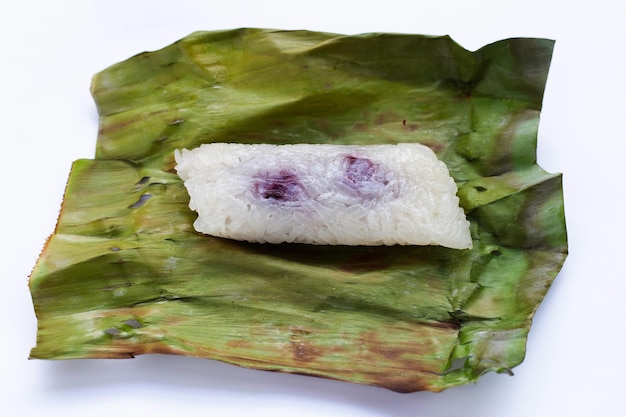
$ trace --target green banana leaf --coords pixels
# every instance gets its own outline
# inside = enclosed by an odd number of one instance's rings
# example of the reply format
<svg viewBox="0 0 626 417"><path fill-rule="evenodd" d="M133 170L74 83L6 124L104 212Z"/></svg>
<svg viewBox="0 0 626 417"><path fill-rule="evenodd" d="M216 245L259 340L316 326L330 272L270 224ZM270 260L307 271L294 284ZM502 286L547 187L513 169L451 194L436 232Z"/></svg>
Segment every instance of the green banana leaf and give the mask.
<svg viewBox="0 0 626 417"><path fill-rule="evenodd" d="M252 368L311 375L385 387L398 392L437 391L474 381L487 371L508 373L523 360L532 317L566 259L567 247L561 175L547 173L536 164L536 138L543 93L553 47L551 40L522 38L499 41L470 53L448 37L390 34L348 36L302 31L244 29L195 33L159 51L143 53L95 74L91 89L101 117L95 158L73 163L56 230L48 240L29 280L38 325L37 340L30 357L46 359L97 358L128 358L147 353L167 353L210 358ZM418 142L430 146L449 167L471 226L474 246L470 251L436 247L332 247L289 244L254 244L204 236L192 230L195 213L188 208L188 194L174 170L173 150L194 147L207 142L360 144Z"/></svg>

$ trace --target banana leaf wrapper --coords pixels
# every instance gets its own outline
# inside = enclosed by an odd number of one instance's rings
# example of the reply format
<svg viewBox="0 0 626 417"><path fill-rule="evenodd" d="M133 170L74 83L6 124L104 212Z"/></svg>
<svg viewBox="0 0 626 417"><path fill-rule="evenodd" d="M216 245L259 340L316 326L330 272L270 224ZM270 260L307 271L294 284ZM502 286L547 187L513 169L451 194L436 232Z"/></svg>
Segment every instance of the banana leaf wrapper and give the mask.
<svg viewBox="0 0 626 417"><path fill-rule="evenodd" d="M384 387L398 392L437 391L471 382L490 371L506 373L523 361L531 319L568 255L561 175L548 173L536 164L537 127L554 41L528 38L502 40L470 53L448 37L390 34L347 36L316 32L244 29L195 33L158 51L142 53L95 74L91 89L101 117L95 158L76 161L72 166L57 227L48 240L29 280L38 325L37 340L30 357L46 359L97 358L130 358L140 354L163 353L204 357L257 369L304 374ZM459 188L460 201L470 220L474 246L470 251L437 247L360 247L252 244L200 235L191 228L196 216L188 207L188 194L174 170L173 150L193 147L209 142L362 144L416 142L430 146L447 165Z"/></svg>

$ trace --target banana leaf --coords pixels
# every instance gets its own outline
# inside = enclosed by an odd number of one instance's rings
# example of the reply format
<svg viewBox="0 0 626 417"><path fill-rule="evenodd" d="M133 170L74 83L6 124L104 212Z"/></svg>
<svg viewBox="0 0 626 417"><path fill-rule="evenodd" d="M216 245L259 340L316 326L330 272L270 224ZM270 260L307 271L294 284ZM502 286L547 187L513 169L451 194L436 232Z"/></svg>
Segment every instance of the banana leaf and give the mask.
<svg viewBox="0 0 626 417"><path fill-rule="evenodd" d="M398 392L437 391L475 381L486 372L508 373L523 361L532 318L568 255L561 175L548 173L536 164L537 127L553 45L552 40L523 38L502 40L470 53L448 37L394 34L341 35L303 31L243 29L194 33L158 51L142 53L103 70L93 77L92 92L100 117L95 158L76 161L72 167L56 229L47 242L30 277L30 289L38 322L37 341L29 356L44 359L99 358L130 358L140 354L161 353L199 356L257 369L304 374L384 387ZM174 170L173 150L194 147L206 142L363 144L417 142L430 146L448 167L459 188L458 196L471 224L473 248L465 251L436 247L332 247L289 244L254 244L204 236L193 231L194 214L188 207L189 196Z"/></svg>

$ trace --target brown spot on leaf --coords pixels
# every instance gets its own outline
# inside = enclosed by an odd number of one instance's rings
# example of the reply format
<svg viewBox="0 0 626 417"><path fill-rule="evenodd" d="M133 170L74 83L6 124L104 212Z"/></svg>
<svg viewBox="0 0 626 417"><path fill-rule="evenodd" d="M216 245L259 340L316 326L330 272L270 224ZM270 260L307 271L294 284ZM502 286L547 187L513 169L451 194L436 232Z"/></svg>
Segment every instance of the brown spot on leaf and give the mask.
<svg viewBox="0 0 626 417"><path fill-rule="evenodd" d="M392 258L388 257L384 247L383 250L379 251L371 250L372 251L365 250L360 253L356 253L355 256L347 259L343 262L337 264L337 269L347 272L357 273L380 270L387 268L392 264Z"/></svg>
<svg viewBox="0 0 626 417"><path fill-rule="evenodd" d="M403 125L405 129L406 130L410 132L414 132L418 130L419 128L419 123L409 122L404 121Z"/></svg>
<svg viewBox="0 0 626 417"><path fill-rule="evenodd" d="M395 375L393 376L379 376L375 385L400 393L409 393L428 390L433 391L438 391L438 390L426 384L424 380L415 376L416 375L402 376Z"/></svg>
<svg viewBox="0 0 626 417"><path fill-rule="evenodd" d="M292 350L294 358L297 362L301 362L305 361L308 362L312 361L321 356L321 352L319 350L311 341L305 340L297 340L295 341L291 341Z"/></svg>
<svg viewBox="0 0 626 417"><path fill-rule="evenodd" d="M443 338L456 339L460 328L459 324L453 321L431 321L420 323L406 323L402 325L403 330L415 334L415 339L390 342L384 331L375 329L362 333L361 342L365 346L371 361L375 363L380 363L381 368L385 366L391 366L395 368L403 369L411 373L439 373L444 362L428 359L429 353L435 350L433 343Z"/></svg>
<svg viewBox="0 0 626 417"><path fill-rule="evenodd" d="M421 142L421 144L427 146L432 149L435 153L439 153L443 151L445 149L445 145L441 143L437 142L431 142L425 141L427 142Z"/></svg>
<svg viewBox="0 0 626 417"><path fill-rule="evenodd" d="M388 111L388 112L381 113L375 116L375 123L380 125L381 124L392 123L402 119L398 114L392 111Z"/></svg>
<svg viewBox="0 0 626 417"><path fill-rule="evenodd" d="M314 126L318 129L324 131L325 131L329 130L330 126L328 119L315 119L313 122Z"/></svg>
<svg viewBox="0 0 626 417"><path fill-rule="evenodd" d="M291 334L290 339L293 356L296 362L309 362L315 360L323 354L323 351L314 344L314 337L311 337L312 333L313 332L301 326L290 326L289 330Z"/></svg>
<svg viewBox="0 0 626 417"><path fill-rule="evenodd" d="M147 354L164 354L189 355L190 351L185 350L181 348L169 345L165 343L158 341L145 342L141 343L136 343L129 340L117 340L107 349L106 354L111 354L110 358L134 358L135 356ZM104 357L99 355L96 357Z"/></svg>
<svg viewBox="0 0 626 417"><path fill-rule="evenodd" d="M134 355L148 354L183 354L187 352L169 345L163 343L157 342L151 343L146 343L138 345L135 348Z"/></svg>
<svg viewBox="0 0 626 417"><path fill-rule="evenodd" d="M255 345L248 340L230 340L225 344L229 347L235 349L254 349Z"/></svg>
<svg viewBox="0 0 626 417"><path fill-rule="evenodd" d="M367 124L363 122L359 122L355 124L354 124L352 128L352 130L360 132L365 132L369 130L369 128Z"/></svg>
<svg viewBox="0 0 626 417"><path fill-rule="evenodd" d="M340 138L345 135L346 130L342 128L335 128L337 129L329 130L327 133L333 140L339 138Z"/></svg>
<svg viewBox="0 0 626 417"><path fill-rule="evenodd" d="M102 122L98 134L101 135L105 135L111 132L115 132L119 130L123 129L138 121L132 118L120 122L107 124L107 123Z"/></svg>

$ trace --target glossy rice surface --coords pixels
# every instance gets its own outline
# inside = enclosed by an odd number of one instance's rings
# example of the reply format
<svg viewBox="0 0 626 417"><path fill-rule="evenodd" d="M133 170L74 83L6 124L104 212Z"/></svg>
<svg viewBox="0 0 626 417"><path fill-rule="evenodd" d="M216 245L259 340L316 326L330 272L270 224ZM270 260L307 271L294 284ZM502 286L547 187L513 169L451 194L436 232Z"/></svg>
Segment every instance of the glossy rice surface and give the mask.
<svg viewBox="0 0 626 417"><path fill-rule="evenodd" d="M457 188L446 167L428 147L418 144L376 145L363 146L298 144L290 145L210 143L191 150L176 150L177 173L183 181L190 197L190 208L199 214L193 226L197 231L213 236L262 243L297 243L331 245L438 245L459 249L472 247L469 224L456 196Z"/></svg>

